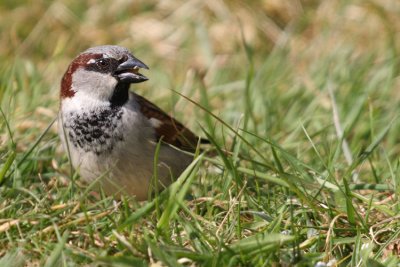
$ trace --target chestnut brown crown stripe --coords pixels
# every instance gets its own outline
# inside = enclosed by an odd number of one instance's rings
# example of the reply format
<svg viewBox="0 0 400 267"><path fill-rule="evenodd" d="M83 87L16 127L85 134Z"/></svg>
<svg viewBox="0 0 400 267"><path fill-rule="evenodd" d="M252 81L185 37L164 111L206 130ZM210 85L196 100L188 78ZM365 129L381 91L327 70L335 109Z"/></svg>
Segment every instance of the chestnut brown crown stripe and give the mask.
<svg viewBox="0 0 400 267"><path fill-rule="evenodd" d="M72 76L73 74L78 68L86 66L87 62L91 59L97 59L102 57L104 55L100 54L96 54L89 53L85 54L82 54L75 58L69 66L63 77L61 81L61 87L60 94L61 98L68 98L74 96L75 92L72 89Z"/></svg>

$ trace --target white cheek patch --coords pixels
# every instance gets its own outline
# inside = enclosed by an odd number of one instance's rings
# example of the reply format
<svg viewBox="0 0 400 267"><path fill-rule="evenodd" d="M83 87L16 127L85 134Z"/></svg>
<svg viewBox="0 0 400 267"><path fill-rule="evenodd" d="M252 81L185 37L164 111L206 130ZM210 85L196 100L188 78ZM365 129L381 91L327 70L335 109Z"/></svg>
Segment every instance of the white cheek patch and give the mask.
<svg viewBox="0 0 400 267"><path fill-rule="evenodd" d="M108 101L111 97L114 91L117 84L117 79L109 74L100 73L95 71L88 71L83 69L79 69L75 71L72 77L72 84L71 88L76 92L83 92L92 97L97 99L101 101Z"/></svg>
<svg viewBox="0 0 400 267"><path fill-rule="evenodd" d="M150 118L149 120L151 124L154 128L159 128L163 123L163 122L155 118Z"/></svg>

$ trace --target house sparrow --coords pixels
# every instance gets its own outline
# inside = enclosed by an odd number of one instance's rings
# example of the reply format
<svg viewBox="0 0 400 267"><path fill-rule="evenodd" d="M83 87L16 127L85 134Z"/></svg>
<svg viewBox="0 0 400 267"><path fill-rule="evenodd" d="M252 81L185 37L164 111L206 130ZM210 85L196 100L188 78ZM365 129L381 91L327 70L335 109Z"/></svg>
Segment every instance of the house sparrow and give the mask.
<svg viewBox="0 0 400 267"><path fill-rule="evenodd" d="M64 148L69 154L73 167L78 170L82 178L89 183L99 178L100 184L107 195L114 194L118 197L123 193L134 195L139 200L146 200L155 175L158 180L158 189L168 186L192 161L192 156L182 151L194 151L200 139L176 120L168 115L154 104L133 92L129 91L130 84L143 82L149 79L139 73L139 69L149 69L146 65L138 59L134 57L128 49L118 46L106 45L87 49L73 60L62 78L60 96L61 101L58 120L59 132ZM158 142L161 142L158 157L154 158ZM156 160L158 169L154 172L154 164Z"/></svg>

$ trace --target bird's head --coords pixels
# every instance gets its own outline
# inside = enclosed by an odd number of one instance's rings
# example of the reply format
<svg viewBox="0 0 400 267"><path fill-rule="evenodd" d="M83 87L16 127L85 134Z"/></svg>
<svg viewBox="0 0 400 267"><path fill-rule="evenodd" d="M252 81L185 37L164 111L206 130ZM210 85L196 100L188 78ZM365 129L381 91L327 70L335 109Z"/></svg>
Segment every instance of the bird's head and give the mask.
<svg viewBox="0 0 400 267"><path fill-rule="evenodd" d="M128 94L129 85L132 83L139 83L148 80L145 76L139 73L140 68L149 69L146 65L138 59L134 57L128 49L118 46L107 45L89 48L79 55L72 61L64 75L61 82L61 99L70 98L78 94L91 97L103 101L111 101L115 98L118 98L120 94Z"/></svg>

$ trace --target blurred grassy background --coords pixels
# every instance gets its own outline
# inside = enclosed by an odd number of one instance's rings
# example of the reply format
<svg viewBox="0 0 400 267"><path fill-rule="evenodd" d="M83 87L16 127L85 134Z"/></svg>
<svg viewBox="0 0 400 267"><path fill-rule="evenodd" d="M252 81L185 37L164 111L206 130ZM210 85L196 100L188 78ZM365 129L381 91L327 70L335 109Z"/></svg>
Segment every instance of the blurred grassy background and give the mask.
<svg viewBox="0 0 400 267"><path fill-rule="evenodd" d="M260 102L253 113L255 121L266 121L264 132L273 131L275 127L278 134L286 135L295 126L292 119L286 124L283 118L270 109L288 107L270 104L283 96L294 99L293 94L308 97L307 102L312 98L319 107L329 109L329 98L320 90L328 78L334 79L337 75L348 76L349 84L340 88L339 99L358 93L352 90L354 83L352 79L358 73L343 73L342 64L384 64L397 59L399 45L397 32L400 26L398 13L400 5L395 1L250 1L139 1L135 2L120 0L99 2L95 1L78 2L60 1L2 1L0 8L0 55L3 69L18 66L17 72L26 74L47 89L32 90L32 86L23 81L14 89L13 93L23 93L29 97L39 98L44 107L56 112L59 81L71 59L88 47L103 44L118 44L132 49L136 55L151 67L149 74L150 81L136 89L170 111L179 99L167 89L192 90L197 74L204 77L210 100L210 108L216 110L230 122L235 122L245 110L242 100L244 85L250 66L254 67L256 76L253 84L258 90L252 90L251 101ZM392 99L400 99L397 90L392 90L386 95ZM185 108L191 115L194 111L185 103L179 103L178 108ZM245 54L244 42L250 51L251 64ZM395 67L390 75L396 76L399 68ZM30 109L37 109L36 101L30 101L33 105ZM279 92L273 91L277 82ZM8 98L2 97L2 101L8 102ZM3 81L3 90L8 81Z"/></svg>
<svg viewBox="0 0 400 267"><path fill-rule="evenodd" d="M398 213L400 133L398 117L399 96L400 2L395 0L366 0L318 1L312 0L226 1L216 0L162 1L67 1L19 1L3 0L0 4L0 102L4 116L0 123L0 179L2 183L0 207L0 256L5 256L2 263L15 260L16 254L6 254L19 246L34 251L31 262L52 265L65 243L61 232L38 240L35 234L61 221L72 224L75 215L94 211L92 204L83 205L85 195L77 197L60 189L68 185L68 166L64 153L58 150L59 143L54 125L38 145L34 143L57 114L59 82L70 61L79 53L89 47L102 44L118 44L129 48L151 68L146 74L151 80L133 89L170 112L201 135L201 126L211 133L219 146L238 151L255 160L244 163L221 157L225 165L223 174L208 173L202 168L200 185L194 183L193 196L198 202L179 204L192 211L193 232L207 240L208 247L199 249L185 234L179 247L169 234L182 226L186 234L190 232L188 226L177 218L171 218L171 228L165 233L157 228L158 210L144 218L146 226L131 233L109 234L125 219L103 218L100 224L109 226L96 230L71 226L68 249L61 264L95 263L100 258L109 264L118 264L105 256L120 256L130 252L137 258L125 258L132 263L138 258L170 265L178 264L237 265L303 264L307 266L331 260L347 265L379 261L386 266L399 264L394 255L399 253ZM296 237L295 247L305 256L299 260L290 248L279 245L283 239L265 245L258 253L251 253L246 246L252 244L251 251L258 251L257 243L236 242L259 233L281 233L289 228ZM282 188L251 180L253 169L284 180L284 174L290 174L294 187ZM233 127L239 127L251 148L243 144L235 133L228 130L195 105L169 90L178 91L200 104ZM357 184L368 183L369 189L350 194L345 180L354 188ZM67 204L63 209L54 206L77 198L82 206L72 210ZM344 190L338 192L319 183L319 177ZM223 246L239 255L235 260L228 260ZM251 212L261 212L275 218L262 220ZM233 224L243 222L244 228L231 229L225 218ZM343 140L334 119L335 111L343 131ZM172 243L180 248L163 247L159 252L155 247ZM105 201L102 209L112 209L113 203ZM311 228L323 236L319 239L311 234ZM84 231L90 231L89 237L78 237ZM383 228L373 236L373 226ZM194 254L182 254L179 249L187 249ZM294 215L293 207L305 210ZM244 201L235 211L235 201ZM241 192L243 182L249 188ZM339 223L330 229L331 221ZM248 168L245 176L240 168ZM348 144L348 152L341 147ZM157 255L148 255L148 249ZM327 209L321 212L319 205ZM189 263L180 260L186 257Z"/></svg>

